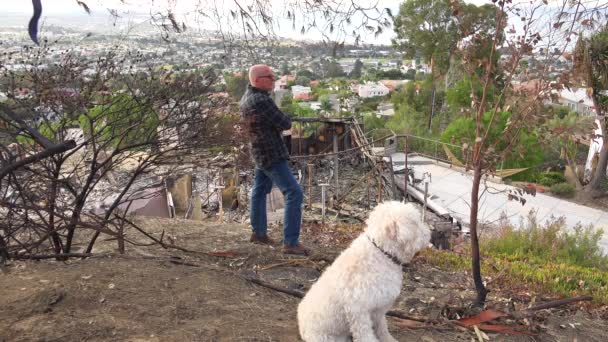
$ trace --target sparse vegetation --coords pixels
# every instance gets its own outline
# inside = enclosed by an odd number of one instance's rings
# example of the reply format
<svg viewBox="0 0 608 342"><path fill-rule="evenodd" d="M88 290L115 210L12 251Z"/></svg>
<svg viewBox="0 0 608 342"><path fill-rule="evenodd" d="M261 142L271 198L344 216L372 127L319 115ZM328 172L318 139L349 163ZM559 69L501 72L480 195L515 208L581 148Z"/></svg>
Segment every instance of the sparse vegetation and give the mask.
<svg viewBox="0 0 608 342"><path fill-rule="evenodd" d="M559 172L547 172L539 175L538 183L541 185L549 187L559 183L563 183L567 182L563 174Z"/></svg>
<svg viewBox="0 0 608 342"><path fill-rule="evenodd" d="M499 228L497 232L481 239L482 269L485 274L493 276L505 272L503 279L514 284L522 282L562 296L591 295L599 303L608 304L608 257L602 253L599 243L604 232L600 229L596 229L591 226L585 227L578 225L572 230L567 230L565 218L553 218L544 224L539 223L535 214L531 213L526 222L517 227L506 224ZM432 250L425 251L423 257L429 262L441 268L465 270L471 267L467 255L471 251L467 249L464 254Z"/></svg>
<svg viewBox="0 0 608 342"><path fill-rule="evenodd" d="M554 185L550 188L551 192L557 196L562 197L570 198L574 196L575 194L575 188L571 185L567 183L559 183Z"/></svg>

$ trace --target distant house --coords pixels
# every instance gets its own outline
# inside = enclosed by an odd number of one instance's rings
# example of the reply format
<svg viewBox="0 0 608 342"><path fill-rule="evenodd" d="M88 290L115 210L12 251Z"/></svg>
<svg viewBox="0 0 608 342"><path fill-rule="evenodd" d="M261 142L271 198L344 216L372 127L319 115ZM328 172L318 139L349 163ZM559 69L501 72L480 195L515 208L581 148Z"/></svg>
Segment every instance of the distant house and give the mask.
<svg viewBox="0 0 608 342"><path fill-rule="evenodd" d="M594 107L592 99L588 96L585 88L575 88L567 89L565 88L561 90L551 90L553 99L554 100L545 102L545 104L552 105L556 105L568 107L572 111L582 115L591 116L595 115ZM545 93L547 84L543 84L539 79L534 79L529 81L513 84L513 89L515 93L522 96L526 96L536 94L540 92Z"/></svg>
<svg viewBox="0 0 608 342"><path fill-rule="evenodd" d="M513 88L513 92L518 95L526 96L528 95L537 94L541 89L543 85L540 80L536 79L531 80L522 82L513 82L512 84Z"/></svg>
<svg viewBox="0 0 608 342"><path fill-rule="evenodd" d="M293 98L294 99L310 99L311 88L309 87L301 86L299 85L295 85L291 87Z"/></svg>
<svg viewBox="0 0 608 342"><path fill-rule="evenodd" d="M407 83L410 80L380 80L379 82L389 89L389 92L393 92L399 86Z"/></svg>
<svg viewBox="0 0 608 342"><path fill-rule="evenodd" d="M298 94L293 96L293 99L298 100L307 101L312 99L312 97L310 93L300 93Z"/></svg>
<svg viewBox="0 0 608 342"><path fill-rule="evenodd" d="M281 76L278 80L275 81L275 90L284 90L288 88L287 84L290 82L294 82L296 78L296 76L292 75L283 75L285 76Z"/></svg>
<svg viewBox="0 0 608 342"><path fill-rule="evenodd" d="M563 89L560 91L558 93L557 103L553 101L553 104L558 104L562 106L568 107L570 110L586 116L594 116L595 114L594 105L592 99L588 96L585 88L572 88L571 90Z"/></svg>
<svg viewBox="0 0 608 342"><path fill-rule="evenodd" d="M357 92L360 97L365 98L384 96L389 94L389 90L386 86L381 83L369 83L360 85Z"/></svg>

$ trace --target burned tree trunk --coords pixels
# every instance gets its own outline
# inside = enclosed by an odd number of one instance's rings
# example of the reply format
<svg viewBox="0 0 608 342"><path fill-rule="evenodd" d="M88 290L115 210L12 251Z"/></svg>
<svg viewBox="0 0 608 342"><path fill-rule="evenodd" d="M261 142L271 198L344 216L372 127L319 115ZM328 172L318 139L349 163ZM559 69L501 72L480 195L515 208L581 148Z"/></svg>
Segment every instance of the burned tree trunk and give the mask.
<svg viewBox="0 0 608 342"><path fill-rule="evenodd" d="M482 306L485 301L488 292L483 283L481 272L479 247L478 230L477 232L478 224L479 194L480 183L482 175L483 175L480 163L477 163L474 168L473 182L471 196L470 221L470 230L471 240L472 266L473 278L477 292L477 296L475 304Z"/></svg>

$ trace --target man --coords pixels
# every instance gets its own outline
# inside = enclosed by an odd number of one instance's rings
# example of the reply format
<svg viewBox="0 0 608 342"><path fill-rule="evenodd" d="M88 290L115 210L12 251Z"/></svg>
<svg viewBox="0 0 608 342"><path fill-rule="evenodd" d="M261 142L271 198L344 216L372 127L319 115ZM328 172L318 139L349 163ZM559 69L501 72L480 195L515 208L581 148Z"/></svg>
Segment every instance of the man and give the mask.
<svg viewBox="0 0 608 342"><path fill-rule="evenodd" d="M250 218L253 231L250 242L265 244L274 244L267 234L266 196L271 191L273 183L278 186L285 198L284 225L284 241L283 252L287 254L308 255L308 250L299 243L302 212L303 192L293 175L288 165L289 153L281 135L283 131L291 128L291 118L280 111L270 96L276 78L268 65L253 65L249 71L249 85L240 102L241 115L250 139L252 155L255 166L255 177L251 195Z"/></svg>

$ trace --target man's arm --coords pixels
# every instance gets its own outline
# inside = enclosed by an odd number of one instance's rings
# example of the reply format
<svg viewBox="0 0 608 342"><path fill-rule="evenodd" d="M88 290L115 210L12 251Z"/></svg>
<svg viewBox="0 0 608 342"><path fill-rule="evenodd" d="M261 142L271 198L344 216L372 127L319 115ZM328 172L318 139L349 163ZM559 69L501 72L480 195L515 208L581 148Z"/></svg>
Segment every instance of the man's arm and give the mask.
<svg viewBox="0 0 608 342"><path fill-rule="evenodd" d="M267 98L264 104L263 114L269 122L273 124L277 129L281 130L285 130L290 129L292 125L292 121L290 117L281 111L276 105L272 99Z"/></svg>

